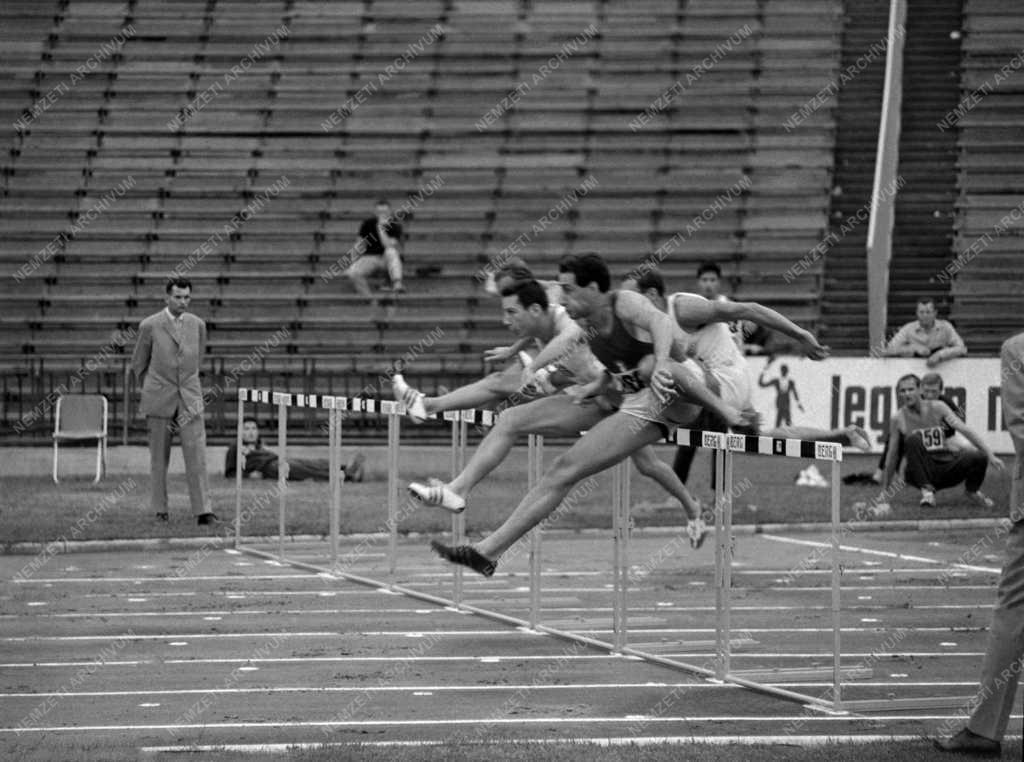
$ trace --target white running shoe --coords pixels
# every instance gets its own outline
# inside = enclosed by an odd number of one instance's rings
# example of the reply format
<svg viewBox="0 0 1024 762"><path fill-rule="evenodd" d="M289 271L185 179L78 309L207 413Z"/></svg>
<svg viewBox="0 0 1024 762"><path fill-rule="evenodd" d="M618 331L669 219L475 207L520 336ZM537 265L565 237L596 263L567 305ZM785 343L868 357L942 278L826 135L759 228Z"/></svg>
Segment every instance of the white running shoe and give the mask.
<svg viewBox="0 0 1024 762"><path fill-rule="evenodd" d="M850 445L865 452L869 452L871 448L871 444L866 431L860 426L852 425L847 428L847 435L850 441Z"/></svg>
<svg viewBox="0 0 1024 762"><path fill-rule="evenodd" d="M392 388L394 399L407 407L407 413L414 423L422 423L429 417L423 402L425 395L407 384L401 374L395 374L392 379Z"/></svg>
<svg viewBox="0 0 1024 762"><path fill-rule="evenodd" d="M922 488L921 490L920 507L934 507L936 503L935 498L935 494L933 490L928 488Z"/></svg>
<svg viewBox="0 0 1024 762"><path fill-rule="evenodd" d="M703 519L699 517L689 520L686 529L690 544L692 549L699 549L703 543L708 532L706 525Z"/></svg>
<svg viewBox="0 0 1024 762"><path fill-rule="evenodd" d="M456 514L464 511L466 506L465 500L450 489L445 483L438 480L432 480L429 485L413 482L409 484L408 490L411 495L422 503L443 509Z"/></svg>

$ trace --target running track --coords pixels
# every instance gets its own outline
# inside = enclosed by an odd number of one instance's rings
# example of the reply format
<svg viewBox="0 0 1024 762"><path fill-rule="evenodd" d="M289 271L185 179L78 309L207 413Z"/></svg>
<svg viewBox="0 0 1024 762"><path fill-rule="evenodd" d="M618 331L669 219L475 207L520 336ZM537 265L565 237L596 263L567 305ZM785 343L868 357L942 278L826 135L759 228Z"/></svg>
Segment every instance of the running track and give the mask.
<svg viewBox="0 0 1024 762"><path fill-rule="evenodd" d="M607 743L694 739L728 742L784 737L788 743L835 738L920 737L957 722L958 708L975 690L998 569L998 542L983 553L965 554L985 531L958 533L872 533L851 536L843 548L843 665L870 675L844 685L844 699L961 696L949 708L833 715L773 697L400 596L231 550L55 555L26 580L14 581L31 556L0 557L3 603L0 616L0 747L10 752L70 737L148 748L331 743L429 744L456 739L599 740ZM827 534L739 536L736 540L732 621L735 669L831 665L828 555L817 551ZM629 641L691 663L710 666L714 645L713 539L693 552L678 534L634 532ZM611 641L611 540L606 537L552 533L544 537L544 623ZM527 618L526 554L501 567L494 579L465 576L465 601ZM450 596L452 575L419 538L400 543L398 581L428 593ZM341 549L354 573L386 579L385 539ZM787 688L827 697L827 676L784 683ZM289 546L290 557L326 565L325 546ZM1021 727L1018 707L1010 730Z"/></svg>

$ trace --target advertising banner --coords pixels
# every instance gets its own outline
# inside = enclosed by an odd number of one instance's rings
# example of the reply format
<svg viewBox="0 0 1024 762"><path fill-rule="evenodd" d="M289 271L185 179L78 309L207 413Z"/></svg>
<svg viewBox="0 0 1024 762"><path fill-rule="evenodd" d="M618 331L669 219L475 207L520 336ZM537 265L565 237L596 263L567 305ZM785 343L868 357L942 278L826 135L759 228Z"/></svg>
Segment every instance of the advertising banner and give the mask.
<svg viewBox="0 0 1024 762"><path fill-rule="evenodd" d="M1003 420L1000 396L1000 358L959 358L928 369L923 359L881 358L832 358L818 362L799 357L778 357L769 363L765 357L748 357L753 390L754 407L761 413L765 428L781 425L808 426L834 428L852 424L863 426L868 432L874 452L881 453L880 435L887 429L889 419L898 406L895 392L898 378L911 372L920 377L930 371L942 375L946 392L958 402L966 415L966 423L998 454L1013 454L1013 448Z"/></svg>

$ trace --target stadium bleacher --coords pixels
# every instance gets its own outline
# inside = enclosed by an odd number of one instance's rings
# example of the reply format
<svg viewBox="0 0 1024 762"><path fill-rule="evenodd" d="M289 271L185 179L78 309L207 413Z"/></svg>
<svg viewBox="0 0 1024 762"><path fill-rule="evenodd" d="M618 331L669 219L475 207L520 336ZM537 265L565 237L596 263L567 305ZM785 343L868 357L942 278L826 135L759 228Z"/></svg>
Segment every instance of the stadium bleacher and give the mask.
<svg viewBox="0 0 1024 762"><path fill-rule="evenodd" d="M736 295L775 305L813 329L819 320L822 289L820 261L794 287L781 277L827 230L835 129L831 103L792 132L784 120L833 77L839 60L842 3L647 0L644 4L476 2L349 3L143 2L127 3L58 2L43 14L34 2L4 4L21 44L3 53L12 66L4 85L2 112L22 121L3 160L0 256L9 271L38 259L30 276L4 280L0 363L13 372L38 367L72 371L107 337L159 308L165 276L277 181L288 185L188 271L195 284L195 311L210 322L211 364L243 357L266 336L284 326L289 334L262 362L268 372L307 372L309 365L375 374L429 326L445 330L433 355L417 360L417 371L458 377L481 372L480 351L506 339L497 310L479 291L478 270L546 215L555 216L530 235L524 254L540 273L550 274L563 253L598 250L623 274L688 225L697 227L661 265L670 284L685 289L702 259L719 260ZM436 177L442 184L404 219L410 293L372 315L343 279L319 276L352 245L359 222L381 195L398 207ZM48 257L37 254L125 182L132 186ZM32 119L24 113L91 57L102 61ZM591 177L594 185L563 214L550 215L551 208ZM224 76L261 42L266 51L229 83ZM709 216L708 203L742 181L747 186ZM521 82L522 97L510 109L501 105ZM677 82L686 88L664 99Z"/></svg>
<svg viewBox="0 0 1024 762"><path fill-rule="evenodd" d="M1024 312L1024 280L1021 276L1021 265L1024 254L1024 179L1010 156L1019 155L1023 139L1020 125L1024 116L1024 85L1011 74L1021 67L1021 47L1024 42L1024 19L1012 7L990 0L966 0L961 85L962 98L948 128L956 130L958 149L957 167L959 196L956 204L954 250L945 272L952 285L953 306L951 314L969 348L992 352L1009 335L1021 329L1020 315Z"/></svg>

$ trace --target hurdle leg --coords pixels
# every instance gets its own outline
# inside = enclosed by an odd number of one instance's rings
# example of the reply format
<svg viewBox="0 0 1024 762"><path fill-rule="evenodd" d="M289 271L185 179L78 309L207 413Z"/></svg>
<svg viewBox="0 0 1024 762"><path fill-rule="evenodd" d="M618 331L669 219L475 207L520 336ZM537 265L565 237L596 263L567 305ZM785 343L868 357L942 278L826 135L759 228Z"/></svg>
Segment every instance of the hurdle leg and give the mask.
<svg viewBox="0 0 1024 762"><path fill-rule="evenodd" d="M614 467L612 476L614 564L613 579L614 600L613 605L613 644L616 650L621 652L627 644L627 596L629 561L628 544L630 528L629 523L630 461L626 459Z"/></svg>
<svg viewBox="0 0 1024 762"><path fill-rule="evenodd" d="M388 447L387 454L388 486L388 520L389 532L388 571L391 584L394 585L397 563L398 507L399 483L398 473L399 465L399 444L401 416L395 409L388 416Z"/></svg>
<svg viewBox="0 0 1024 762"><path fill-rule="evenodd" d="M340 520L341 487L342 483L340 475L342 435L340 410L332 408L328 410L329 446L329 465L330 473L329 484L330 496L329 539L332 567L336 567L338 563Z"/></svg>
<svg viewBox="0 0 1024 762"><path fill-rule="evenodd" d="M244 411L244 405L247 394L247 390L243 388L238 388L237 413L236 440L236 461L235 484L236 489L235 502L235 527L234 548L238 547L240 543L242 497L243 464L242 438Z"/></svg>
<svg viewBox="0 0 1024 762"><path fill-rule="evenodd" d="M287 418L288 408L285 402L285 395L275 395L277 399L278 419L278 465L279 469L278 482L279 497L278 524L279 533L278 540L278 554L279 560L284 561L284 543L287 478L286 480L287 466Z"/></svg>
<svg viewBox="0 0 1024 762"><path fill-rule="evenodd" d="M712 455L716 464L714 491L715 495L715 564L716 608L716 675L720 680L725 678L725 646L723 636L725 628L724 579L725 575L724 566L726 537L724 523L724 456L722 450L715 449Z"/></svg>
<svg viewBox="0 0 1024 762"><path fill-rule="evenodd" d="M465 455L465 441L466 427L459 414L455 413L452 418L451 461L451 473L453 480L461 470ZM453 602L456 608L460 607L462 603L463 585L463 567L459 565L453 565ZM464 542L465 526L465 518L463 513L459 513L452 516L452 539L453 545L459 545Z"/></svg>
<svg viewBox="0 0 1024 762"><path fill-rule="evenodd" d="M842 679L841 662L841 572L839 555L840 549L840 462L833 459L831 467L831 582L832 592L831 605L833 636L833 709L841 712L842 706L841 683Z"/></svg>
<svg viewBox="0 0 1024 762"><path fill-rule="evenodd" d="M722 630L721 634L723 649L723 675L728 676L731 670L731 596L733 549L732 526L733 494L733 452L726 450L721 454L724 465L724 473L722 477L723 499L723 581L722 585L723 607Z"/></svg>
<svg viewBox="0 0 1024 762"><path fill-rule="evenodd" d="M531 629L537 629L540 619L541 577L541 527L535 527L530 534L530 554L529 558L530 574L530 610L529 621ZM528 435L528 489L532 489L539 480L543 470L543 437L539 435Z"/></svg>

